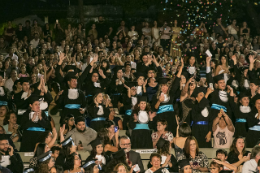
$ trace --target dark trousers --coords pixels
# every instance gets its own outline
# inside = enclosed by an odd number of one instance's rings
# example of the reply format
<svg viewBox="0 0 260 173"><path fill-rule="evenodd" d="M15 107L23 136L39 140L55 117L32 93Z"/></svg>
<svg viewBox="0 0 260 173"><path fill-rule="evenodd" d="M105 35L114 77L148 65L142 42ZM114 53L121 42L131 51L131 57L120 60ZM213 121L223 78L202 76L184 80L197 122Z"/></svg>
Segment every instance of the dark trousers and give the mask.
<svg viewBox="0 0 260 173"><path fill-rule="evenodd" d="M170 39L160 39L160 43L163 48L163 49L168 51L168 53L170 53L170 49L171 45Z"/></svg>

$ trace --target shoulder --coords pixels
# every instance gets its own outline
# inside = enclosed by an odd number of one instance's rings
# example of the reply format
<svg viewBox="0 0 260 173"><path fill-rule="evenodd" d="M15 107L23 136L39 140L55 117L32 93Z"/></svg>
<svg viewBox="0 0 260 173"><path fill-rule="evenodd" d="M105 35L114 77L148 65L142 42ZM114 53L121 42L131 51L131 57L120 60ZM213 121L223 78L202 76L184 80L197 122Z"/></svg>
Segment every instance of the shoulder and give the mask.
<svg viewBox="0 0 260 173"><path fill-rule="evenodd" d="M199 151L198 154L201 158L202 157L207 158L207 156L201 151Z"/></svg>

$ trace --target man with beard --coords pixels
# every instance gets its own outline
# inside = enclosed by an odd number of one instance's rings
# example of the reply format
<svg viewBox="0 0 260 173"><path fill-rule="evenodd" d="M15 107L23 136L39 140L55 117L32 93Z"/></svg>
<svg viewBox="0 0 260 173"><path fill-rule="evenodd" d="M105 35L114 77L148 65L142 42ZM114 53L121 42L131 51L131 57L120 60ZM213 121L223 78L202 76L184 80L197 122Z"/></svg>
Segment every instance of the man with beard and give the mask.
<svg viewBox="0 0 260 173"><path fill-rule="evenodd" d="M5 134L1 134L0 137L0 152L2 156L1 157L1 166L9 169L14 173L19 173L23 172L23 163L21 158L19 154L15 152L14 151L13 147L10 145L9 144L8 139L10 135L9 136Z"/></svg>
<svg viewBox="0 0 260 173"><path fill-rule="evenodd" d="M136 165L134 171L138 172L139 171L140 173L144 172L144 169L143 164L141 159L140 154L132 150L131 149L131 142L129 137L125 136L121 136L120 138L119 145L121 149L125 149L127 161L132 163L133 166ZM140 168L138 171L138 167Z"/></svg>
<svg viewBox="0 0 260 173"><path fill-rule="evenodd" d="M97 132L91 128L87 127L86 126L85 122L85 118L81 116L79 117L77 117L75 121L75 128L69 132L66 136L70 136L73 140L77 146L77 150L81 150L90 151L92 150L92 148L90 144L90 142L97 138Z"/></svg>

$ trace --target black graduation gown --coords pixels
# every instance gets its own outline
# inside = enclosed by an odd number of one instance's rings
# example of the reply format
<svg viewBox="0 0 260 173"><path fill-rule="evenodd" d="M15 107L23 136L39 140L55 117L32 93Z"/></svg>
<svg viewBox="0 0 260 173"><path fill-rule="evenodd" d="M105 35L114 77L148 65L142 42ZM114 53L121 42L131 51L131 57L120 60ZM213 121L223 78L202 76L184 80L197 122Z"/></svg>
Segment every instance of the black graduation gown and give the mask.
<svg viewBox="0 0 260 173"><path fill-rule="evenodd" d="M121 99L122 93L124 93L125 90L124 85L125 84L120 84L116 85L116 80L118 79L114 78L113 78L110 84L108 93L109 93L111 100L112 103L114 108L117 108L118 107L118 103Z"/></svg>
<svg viewBox="0 0 260 173"><path fill-rule="evenodd" d="M138 112L133 112L131 116L131 118L129 122L129 127L134 130L132 130L131 143L132 148L136 148L134 149L141 148L145 149L149 148L153 148L151 134L152 133L151 129L153 129L155 125L154 126L154 121L148 121L147 123L143 123L143 124L147 124L149 128L149 130L147 129L134 129L138 126L136 125L142 124L138 122L134 122L134 117L133 119L134 114L137 114L138 116ZM147 111L147 113L149 117L149 113Z"/></svg>
<svg viewBox="0 0 260 173"><path fill-rule="evenodd" d="M4 105L8 106L8 102L7 93L6 89L2 86L1 88L0 86L0 106Z"/></svg>
<svg viewBox="0 0 260 173"><path fill-rule="evenodd" d="M247 132L248 130L248 126L246 125L248 125L246 121L248 116L250 116L251 112L251 108L249 112L241 112L241 106L243 105L237 104L233 101L234 99L235 98L231 98L230 106L231 106L234 113L235 121L234 120L235 132L234 137L236 137L241 136L246 137Z"/></svg>
<svg viewBox="0 0 260 173"><path fill-rule="evenodd" d="M14 94L14 100L13 100L16 106L17 110L17 124L21 125L22 117L24 112L28 109L29 105L29 101L28 97L27 99L22 98L24 99L21 98L23 93L25 92L23 91L21 91L21 92Z"/></svg>
<svg viewBox="0 0 260 173"><path fill-rule="evenodd" d="M93 103L88 107L88 112L91 118L91 120L90 127L96 131L98 132L101 128L105 128L104 127L106 120L108 117L110 113L109 107L104 106L106 105L100 104L101 107L103 107L103 115L99 115L97 114L100 108L98 107Z"/></svg>
<svg viewBox="0 0 260 173"><path fill-rule="evenodd" d="M158 100L157 95L156 93L153 97L151 107L152 105L152 110L157 112L157 114L154 119L154 120L156 123L158 119L163 119L167 121L168 125L168 130L174 134L176 134L177 122L176 123L175 112L173 111L169 111L163 112L161 113L157 111L160 110L161 105L162 106L168 105L172 105L173 107L174 100L175 96L174 98L175 93L178 89L179 88L180 78L176 77L172 84L171 88L168 89L170 89L169 94L170 100L167 102L161 102L160 107L159 105L159 109L155 109L155 106Z"/></svg>
<svg viewBox="0 0 260 173"><path fill-rule="evenodd" d="M123 124L123 128L126 130L128 130L128 126L129 126L128 124L130 120L132 113L132 109L134 106L132 103L132 97L137 97L135 96L131 96L131 98L129 98L127 94L124 94L122 97L122 101L124 106L123 106L122 110L122 114L124 114Z"/></svg>
<svg viewBox="0 0 260 173"><path fill-rule="evenodd" d="M204 97L198 104L197 100L196 102L193 106L191 111L186 120L187 123L191 125L192 129L192 134L197 140L200 148L211 148L211 141L207 142L206 143L206 138L205 138L209 131L212 131L212 121L213 121L209 105L209 101Z"/></svg>
<svg viewBox="0 0 260 173"><path fill-rule="evenodd" d="M250 116L249 114L247 118L247 123L249 130L248 128L248 132L246 136L246 147L248 148L252 148L256 145L259 140L260 136L260 120L258 119L256 119L257 114L258 114L256 110L254 110L250 112ZM254 128L258 128L258 130L254 130Z"/></svg>
<svg viewBox="0 0 260 173"><path fill-rule="evenodd" d="M75 119L80 116L82 116L82 114L80 112L79 108L68 108L68 105L75 104L80 105L80 108L85 108L86 106L86 102L84 93L80 90L78 88L78 98L74 99L70 99L68 96L69 92L70 89L66 89L62 94L57 101L57 103L62 110L61 114L61 118L60 122L63 122L63 120L66 116L66 115L70 114L74 115Z"/></svg>
<svg viewBox="0 0 260 173"><path fill-rule="evenodd" d="M36 123L32 122L30 118L29 120L29 116L30 110L27 110L22 116L21 130L23 130L23 133L21 145L21 152L33 152L35 148L36 143L40 142L39 139L41 138L39 138L44 131L51 130L51 126L50 122L47 117L43 110L41 113L42 117L42 120L40 120ZM33 128L31 127L41 128L44 130L42 131L36 131L28 130L28 128Z"/></svg>
<svg viewBox="0 0 260 173"><path fill-rule="evenodd" d="M154 96L157 92L159 84L158 84L154 87L152 87L147 84L146 89L146 91L149 104L150 103L152 102L153 94Z"/></svg>

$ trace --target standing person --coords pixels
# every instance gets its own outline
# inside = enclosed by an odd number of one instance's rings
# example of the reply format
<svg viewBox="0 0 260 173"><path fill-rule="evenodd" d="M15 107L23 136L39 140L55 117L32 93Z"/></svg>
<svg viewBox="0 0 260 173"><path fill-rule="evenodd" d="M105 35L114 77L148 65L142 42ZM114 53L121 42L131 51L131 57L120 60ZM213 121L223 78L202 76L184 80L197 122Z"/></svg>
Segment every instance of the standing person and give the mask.
<svg viewBox="0 0 260 173"><path fill-rule="evenodd" d="M158 25L157 21L154 21L153 25L154 23L154 26L152 28L152 34L151 32L152 39L152 43L156 43L158 47L160 44L160 37Z"/></svg>
<svg viewBox="0 0 260 173"><path fill-rule="evenodd" d="M217 24L215 25L213 29L215 34L215 38L217 38L218 35L224 36L223 37L228 35L225 28L223 26L221 22L221 18L218 18L217 20Z"/></svg>
<svg viewBox="0 0 260 173"><path fill-rule="evenodd" d="M0 144L1 162L1 166L9 169L14 173L21 173L23 170L23 163L21 158L19 154L15 152L14 153L14 148L10 145L9 144L8 140L9 136L4 134L1 134L0 137Z"/></svg>
<svg viewBox="0 0 260 173"><path fill-rule="evenodd" d="M174 20L174 26L172 28L172 35L173 33L172 37L171 48L170 55L173 56L181 56L181 52L180 48L177 44L178 42L178 38L181 32L181 28L177 26L178 22L177 20Z"/></svg>
<svg viewBox="0 0 260 173"><path fill-rule="evenodd" d="M90 144L90 142L94 140L97 136L97 132L94 130L88 127L86 127L85 120L85 118L83 117L79 117L75 119L75 124L76 128L67 133L67 136L71 136L71 137L75 143L78 147L77 149L79 150L83 150L90 151L92 150L92 148Z"/></svg>
<svg viewBox="0 0 260 173"><path fill-rule="evenodd" d="M148 38L148 41L150 45L151 39L151 33L152 31L150 27L149 28L149 23L147 22L145 22L145 26L146 27L142 28L142 32L145 37Z"/></svg>
<svg viewBox="0 0 260 173"><path fill-rule="evenodd" d="M164 25L160 28L160 43L164 50L167 50L169 54L171 45L170 41L171 37L170 39L171 33L171 28L168 26L166 21L164 21Z"/></svg>
<svg viewBox="0 0 260 173"><path fill-rule="evenodd" d="M244 35L245 35L247 39L250 37L250 28L248 26L246 21L244 21L241 28L240 29L240 37Z"/></svg>
<svg viewBox="0 0 260 173"><path fill-rule="evenodd" d="M238 40L238 37L237 32L239 31L239 27L237 26L236 25L237 21L234 19L233 18L231 25L228 26L226 30L228 31L228 34L234 36L235 39Z"/></svg>
<svg viewBox="0 0 260 173"><path fill-rule="evenodd" d="M222 110L221 109L217 117L213 120L212 131L213 131L214 143L214 148L230 148L233 139L232 138L234 134L235 129L231 120L226 113Z"/></svg>
<svg viewBox="0 0 260 173"><path fill-rule="evenodd" d="M148 105L146 96L140 96L139 95L137 104L134 107L132 114L132 116L129 123L129 126L132 130L133 128L131 139L132 147L135 148L152 148L152 145L151 130L149 129L153 129L154 125L153 119L156 114L155 113L154 111L152 114L149 104Z"/></svg>
<svg viewBox="0 0 260 173"><path fill-rule="evenodd" d="M260 158L260 146L255 146L252 150L251 159L244 163L242 170L242 173L249 173L257 171L255 172L259 171L257 169Z"/></svg>
<svg viewBox="0 0 260 173"><path fill-rule="evenodd" d="M21 126L21 130L23 130L23 139L21 143L21 151L24 152L30 152L34 151L36 143L40 142L38 137L46 131L51 129L51 125L49 120L47 116L44 111L41 111L40 107L39 96L31 95L29 103L30 109L27 110L22 116Z"/></svg>

